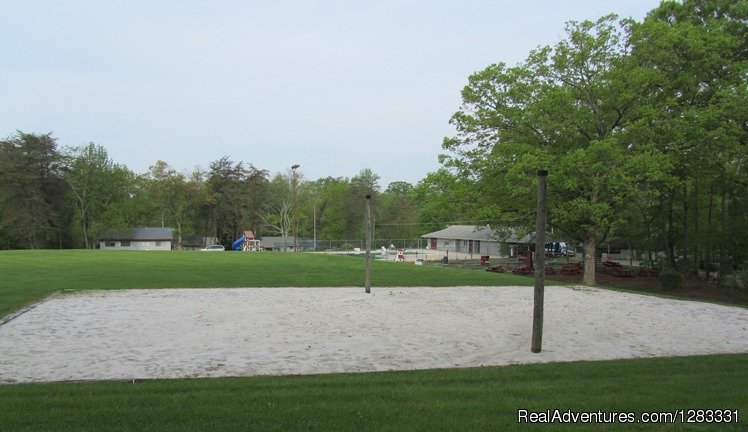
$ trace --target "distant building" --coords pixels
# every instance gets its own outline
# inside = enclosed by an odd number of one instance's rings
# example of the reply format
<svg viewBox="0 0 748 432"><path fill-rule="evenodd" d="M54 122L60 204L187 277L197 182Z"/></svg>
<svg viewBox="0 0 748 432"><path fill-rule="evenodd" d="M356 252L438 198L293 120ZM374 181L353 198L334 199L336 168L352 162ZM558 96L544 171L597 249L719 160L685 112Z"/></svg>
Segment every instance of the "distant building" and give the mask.
<svg viewBox="0 0 748 432"><path fill-rule="evenodd" d="M427 239L427 249L449 252L466 253L480 256L503 257L517 257L521 245L528 245L534 241L534 232L518 238L514 231L502 232L488 226L453 225L441 230L422 235L421 237ZM525 246L522 251L528 250Z"/></svg>
<svg viewBox="0 0 748 432"><path fill-rule="evenodd" d="M154 228L146 227L144 228L110 229L100 235L99 246L100 250L172 250L173 228Z"/></svg>

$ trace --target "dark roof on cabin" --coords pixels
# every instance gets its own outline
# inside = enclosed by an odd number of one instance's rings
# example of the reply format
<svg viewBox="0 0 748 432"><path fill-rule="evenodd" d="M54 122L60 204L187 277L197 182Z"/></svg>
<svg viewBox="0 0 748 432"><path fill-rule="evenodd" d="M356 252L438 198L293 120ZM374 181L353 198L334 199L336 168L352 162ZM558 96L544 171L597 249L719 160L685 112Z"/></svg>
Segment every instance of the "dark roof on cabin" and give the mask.
<svg viewBox="0 0 748 432"><path fill-rule="evenodd" d="M499 242L527 244L535 242L535 233L533 232L518 238L517 230L511 229L505 229L501 230L486 226L481 227L469 225L451 225L444 229L420 236L423 238L435 238L461 240L495 241ZM550 242L557 241L555 236L546 232L546 241Z"/></svg>
<svg viewBox="0 0 748 432"><path fill-rule="evenodd" d="M173 240L173 228L163 228L143 227L141 228L110 229L103 232L99 237L101 241L123 240L146 241L152 240L159 241Z"/></svg>
<svg viewBox="0 0 748 432"><path fill-rule="evenodd" d="M496 231L496 230L488 226L481 227L469 225L451 225L444 229L423 235L420 237L427 238L434 238L451 239L468 240L491 241L499 241L501 236ZM511 235L507 238L501 240L512 242L516 242L516 238Z"/></svg>

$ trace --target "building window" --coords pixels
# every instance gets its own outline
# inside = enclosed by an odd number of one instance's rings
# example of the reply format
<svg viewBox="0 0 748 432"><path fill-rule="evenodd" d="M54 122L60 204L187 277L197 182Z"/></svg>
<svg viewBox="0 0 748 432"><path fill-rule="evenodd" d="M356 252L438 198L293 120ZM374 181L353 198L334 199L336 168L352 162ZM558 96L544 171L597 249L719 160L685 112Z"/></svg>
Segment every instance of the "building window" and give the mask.
<svg viewBox="0 0 748 432"><path fill-rule="evenodd" d="M106 242L105 245L107 247L114 247L116 246L115 242Z"/></svg>
<svg viewBox="0 0 748 432"><path fill-rule="evenodd" d="M131 246L131 242L129 241L121 241L120 245L122 246L120 247L129 247Z"/></svg>
<svg viewBox="0 0 748 432"><path fill-rule="evenodd" d="M162 246L162 242L160 241L156 241L155 244L156 247L158 247Z"/></svg>

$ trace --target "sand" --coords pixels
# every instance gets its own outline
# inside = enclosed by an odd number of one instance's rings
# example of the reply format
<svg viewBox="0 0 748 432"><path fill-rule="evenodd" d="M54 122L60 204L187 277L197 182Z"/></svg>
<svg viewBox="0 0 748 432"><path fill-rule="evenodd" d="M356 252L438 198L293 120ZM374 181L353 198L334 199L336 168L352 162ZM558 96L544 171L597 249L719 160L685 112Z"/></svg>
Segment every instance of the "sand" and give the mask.
<svg viewBox="0 0 748 432"><path fill-rule="evenodd" d="M272 288L91 291L54 296L0 326L0 383L82 380L122 380L168 378L330 373L462 367L524 363L748 352L748 309L587 288L546 287L543 350L539 354L530 353L533 287L376 288L368 295L360 288Z"/></svg>

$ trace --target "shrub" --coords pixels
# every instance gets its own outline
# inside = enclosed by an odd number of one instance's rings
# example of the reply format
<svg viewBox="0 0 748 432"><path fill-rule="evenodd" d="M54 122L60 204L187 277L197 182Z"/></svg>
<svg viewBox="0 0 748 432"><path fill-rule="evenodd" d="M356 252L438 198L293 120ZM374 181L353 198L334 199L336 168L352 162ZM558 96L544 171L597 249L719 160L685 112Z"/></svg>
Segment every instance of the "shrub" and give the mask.
<svg viewBox="0 0 748 432"><path fill-rule="evenodd" d="M744 290L748 289L748 268L742 270L738 270L726 276L726 286L732 289L739 290Z"/></svg>
<svg viewBox="0 0 748 432"><path fill-rule="evenodd" d="M668 269L662 271L659 276L661 286L665 289L674 290L680 288L682 281L682 275L678 273Z"/></svg>

